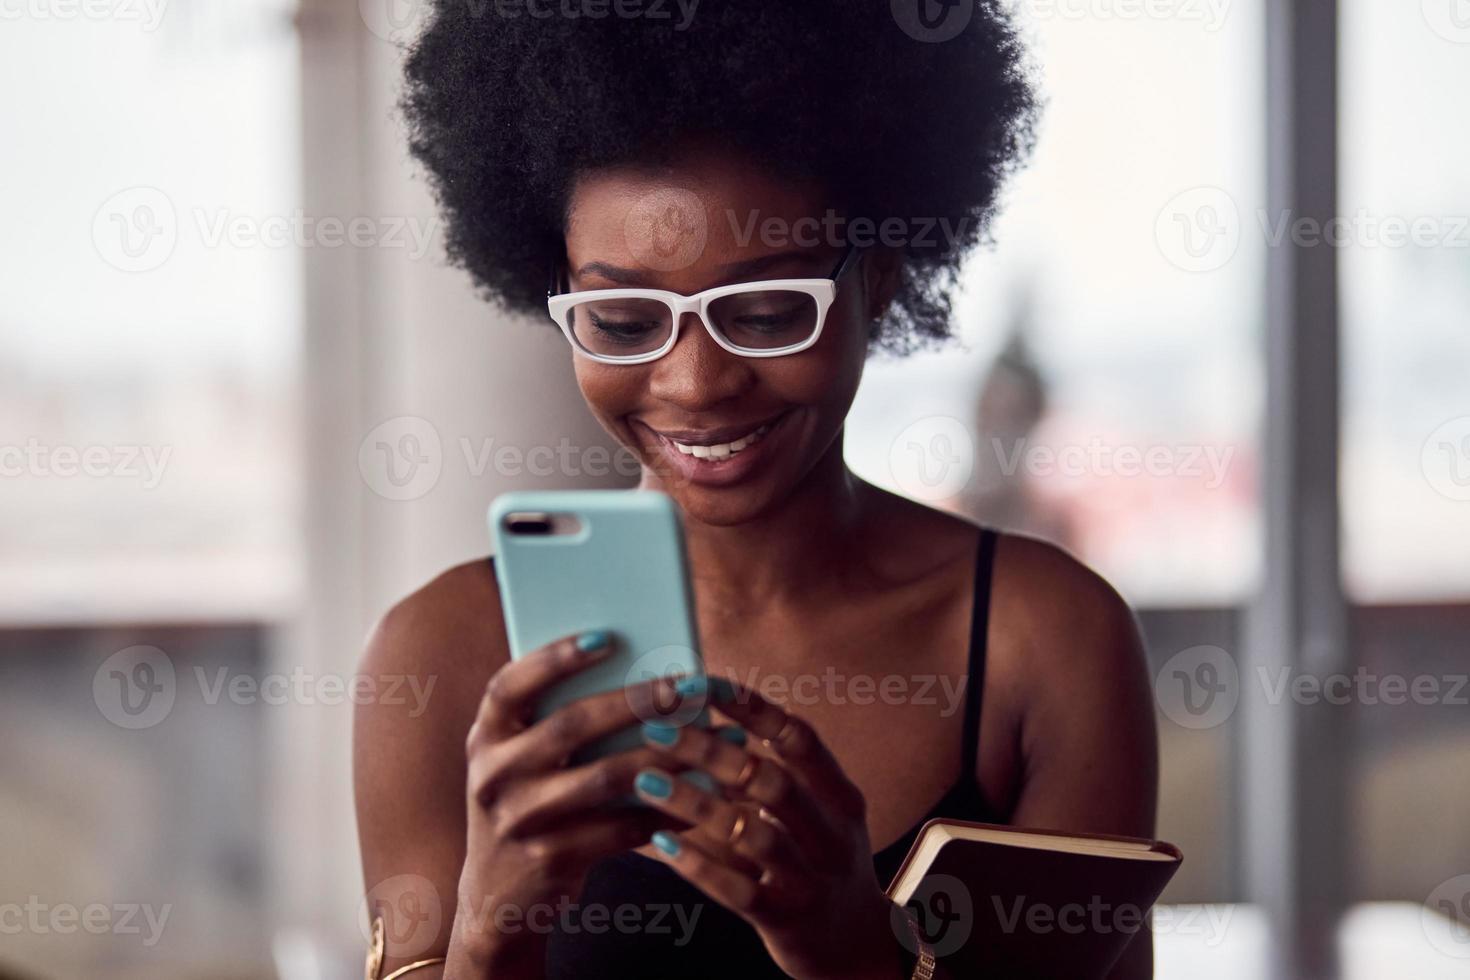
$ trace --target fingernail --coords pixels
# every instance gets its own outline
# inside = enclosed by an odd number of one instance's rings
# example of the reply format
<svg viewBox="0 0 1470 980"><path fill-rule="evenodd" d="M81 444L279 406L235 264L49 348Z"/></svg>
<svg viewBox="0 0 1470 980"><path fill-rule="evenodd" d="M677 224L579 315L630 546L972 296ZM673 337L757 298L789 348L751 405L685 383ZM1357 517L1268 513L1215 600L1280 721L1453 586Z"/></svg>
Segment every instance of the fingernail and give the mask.
<svg viewBox="0 0 1470 980"><path fill-rule="evenodd" d="M713 779L708 773L701 770L689 770L681 773L681 778L687 783L710 795L716 794L716 785Z"/></svg>
<svg viewBox="0 0 1470 980"><path fill-rule="evenodd" d="M679 738L679 727L651 721L644 724L642 730L645 740L662 745L673 745Z"/></svg>
<svg viewBox="0 0 1470 980"><path fill-rule="evenodd" d="M584 653L596 651L606 646L609 641L608 634L600 629L581 633L576 640L577 649Z"/></svg>
<svg viewBox="0 0 1470 980"><path fill-rule="evenodd" d="M730 726L719 730L718 734L721 739L739 746L744 746L747 742L747 734L745 730L738 726Z"/></svg>
<svg viewBox="0 0 1470 980"><path fill-rule="evenodd" d="M676 684L675 688L677 693L684 697L704 696L708 690L708 678L704 675L692 675L681 678Z"/></svg>
<svg viewBox="0 0 1470 980"><path fill-rule="evenodd" d="M671 781L665 776L655 771L646 770L639 773L635 781L635 789L642 794L659 799L666 799L671 796L673 787Z"/></svg>
<svg viewBox="0 0 1470 980"><path fill-rule="evenodd" d="M670 856L676 856L680 850L680 844L677 838L671 833L667 831L657 831L651 837L651 842L660 850Z"/></svg>

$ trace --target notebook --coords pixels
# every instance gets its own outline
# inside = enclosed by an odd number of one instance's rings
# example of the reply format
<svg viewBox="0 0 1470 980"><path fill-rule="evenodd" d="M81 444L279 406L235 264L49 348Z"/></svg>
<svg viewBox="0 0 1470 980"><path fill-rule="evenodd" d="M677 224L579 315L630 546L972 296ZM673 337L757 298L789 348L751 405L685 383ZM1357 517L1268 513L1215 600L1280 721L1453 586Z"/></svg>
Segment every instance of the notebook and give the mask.
<svg viewBox="0 0 1470 980"><path fill-rule="evenodd" d="M953 975L1079 980L1104 977L1136 934L1148 927L1146 915L1182 861L1182 854L1171 844L1143 839L1027 829L936 818L925 824L888 890L889 898L912 911L937 958Z"/></svg>

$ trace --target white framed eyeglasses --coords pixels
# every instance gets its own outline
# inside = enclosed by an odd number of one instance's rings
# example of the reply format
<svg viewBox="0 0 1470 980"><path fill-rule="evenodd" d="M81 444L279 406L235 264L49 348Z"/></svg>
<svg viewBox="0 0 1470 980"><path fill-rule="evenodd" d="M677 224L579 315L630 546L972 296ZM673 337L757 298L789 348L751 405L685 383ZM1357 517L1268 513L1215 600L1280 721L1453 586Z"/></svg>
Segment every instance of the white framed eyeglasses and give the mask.
<svg viewBox="0 0 1470 980"><path fill-rule="evenodd" d="M819 339L826 316L834 301L839 280L855 263L861 249L850 245L829 278L762 280L716 287L688 296L662 289L614 288L558 293L559 276L548 291L548 312L577 352L599 362L621 364L643 364L663 356L675 345L685 313L696 313L711 337L724 349L739 356L763 358L793 354L811 347Z"/></svg>

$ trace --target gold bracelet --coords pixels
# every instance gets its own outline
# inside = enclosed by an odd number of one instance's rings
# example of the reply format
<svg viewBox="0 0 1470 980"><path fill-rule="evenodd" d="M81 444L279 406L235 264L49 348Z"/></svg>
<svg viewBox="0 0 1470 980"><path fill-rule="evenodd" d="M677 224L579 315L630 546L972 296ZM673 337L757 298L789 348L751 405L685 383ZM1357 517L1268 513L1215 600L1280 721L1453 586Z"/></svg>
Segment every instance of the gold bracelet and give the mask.
<svg viewBox="0 0 1470 980"><path fill-rule="evenodd" d="M365 980L379 980L385 953L385 939L383 923L381 917L375 917L372 924L370 943L365 966ZM421 968L445 963L447 958L441 956L420 960L398 969L380 980L394 980Z"/></svg>
<svg viewBox="0 0 1470 980"><path fill-rule="evenodd" d="M441 956L418 961L401 968L388 975L382 980L394 980L416 970L429 966L446 963L446 957Z"/></svg>

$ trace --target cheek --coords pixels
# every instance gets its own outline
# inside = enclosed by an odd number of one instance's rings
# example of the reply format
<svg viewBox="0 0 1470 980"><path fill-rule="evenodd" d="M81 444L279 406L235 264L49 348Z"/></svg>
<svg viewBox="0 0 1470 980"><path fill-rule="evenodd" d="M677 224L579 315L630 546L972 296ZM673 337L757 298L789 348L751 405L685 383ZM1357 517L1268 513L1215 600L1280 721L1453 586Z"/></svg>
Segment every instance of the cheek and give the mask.
<svg viewBox="0 0 1470 980"><path fill-rule="evenodd" d="M763 385L775 401L788 405L803 406L817 410L824 421L821 426L825 430L840 426L854 398L862 373L864 354L860 348L855 353L845 341L828 345L825 336L811 350L790 357L773 359L762 367Z"/></svg>
<svg viewBox="0 0 1470 980"><path fill-rule="evenodd" d="M761 362L760 372L763 386L778 400L787 404L821 407L825 413L844 416L855 395L867 357L869 321L849 303L840 301L830 310L819 341L806 352Z"/></svg>
<svg viewBox="0 0 1470 980"><path fill-rule="evenodd" d="M798 356L793 382L802 386L807 393L806 401L839 404L845 409L855 395L867 357L869 322L851 303L838 302L831 310L818 343L807 353L811 355L809 363L800 363L808 359Z"/></svg>
<svg viewBox="0 0 1470 980"><path fill-rule="evenodd" d="M579 389L593 414L606 427L611 429L619 417L635 410L646 384L644 368L629 366L603 365L580 358L574 358L574 372Z"/></svg>

